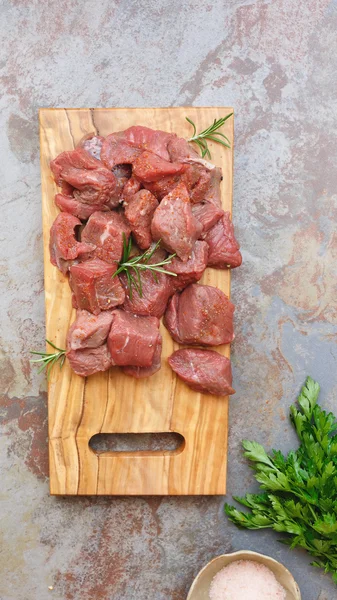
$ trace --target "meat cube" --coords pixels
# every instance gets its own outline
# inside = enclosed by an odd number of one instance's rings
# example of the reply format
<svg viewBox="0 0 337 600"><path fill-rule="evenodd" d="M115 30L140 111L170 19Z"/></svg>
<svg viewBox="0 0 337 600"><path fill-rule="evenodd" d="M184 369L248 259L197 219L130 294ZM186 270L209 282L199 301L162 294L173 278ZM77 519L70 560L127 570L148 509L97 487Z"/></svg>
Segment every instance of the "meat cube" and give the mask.
<svg viewBox="0 0 337 600"><path fill-rule="evenodd" d="M200 158L200 156L196 150L192 145L188 143L186 139L175 136L168 142L168 151L170 158L171 162L182 162L187 159L194 158Z"/></svg>
<svg viewBox="0 0 337 600"><path fill-rule="evenodd" d="M156 241L160 240L166 249L177 254L180 259L185 262L190 258L195 242L198 238L201 232L201 227L193 215L188 192L184 184L179 184L173 191L164 198L156 210L152 221L151 228L152 237Z"/></svg>
<svg viewBox="0 0 337 600"><path fill-rule="evenodd" d="M106 343L96 348L87 348L75 350L71 349L67 351L66 355L69 361L71 367L76 374L85 377L99 372L108 370L112 365L112 360Z"/></svg>
<svg viewBox="0 0 337 600"><path fill-rule="evenodd" d="M230 212L225 212L223 216L207 233L204 238L209 246L209 252L208 265L219 269L230 268L234 268L240 266L242 262L242 257L240 251L240 247L235 237L233 224L230 218Z"/></svg>
<svg viewBox="0 0 337 600"><path fill-rule="evenodd" d="M85 135L80 141L77 146L81 147L93 157L100 161L101 150L104 139L104 137L95 134L95 131Z"/></svg>
<svg viewBox="0 0 337 600"><path fill-rule="evenodd" d="M118 276L112 277L116 271L116 267L98 259L93 259L79 264L73 265L70 269L70 285L75 297L76 306L80 309L89 311L94 314L98 314L103 310L108 310L123 303L125 298L125 294L120 282Z"/></svg>
<svg viewBox="0 0 337 600"><path fill-rule="evenodd" d="M112 171L116 179L116 186L114 194L110 198L108 202L108 207L111 209L117 208L122 202L122 197L124 188L128 183L130 179L132 174L132 170L130 165L126 164L121 164L115 166Z"/></svg>
<svg viewBox="0 0 337 600"><path fill-rule="evenodd" d="M107 136L102 145L101 154L101 160L108 169L113 169L116 165L123 164L132 164L137 157L141 154L142 150L132 145L132 143L125 137L124 132L116 132Z"/></svg>
<svg viewBox="0 0 337 600"><path fill-rule="evenodd" d="M148 315L160 318L164 313L170 296L173 292L172 281L174 278L163 273L156 273L155 276L149 271L140 271L140 279L142 292L141 296L133 284L131 294L129 287L127 278L125 274L120 274L120 279L125 291L125 301L123 305L123 310L139 315L148 316ZM164 250L158 248L148 263L160 262L167 256Z"/></svg>
<svg viewBox="0 0 337 600"><path fill-rule="evenodd" d="M174 163L167 161L148 151L144 151L133 163L133 174L139 181L149 183L158 181L163 177L182 173L185 169L185 165L178 163Z"/></svg>
<svg viewBox="0 0 337 600"><path fill-rule="evenodd" d="M56 194L55 199L55 204L59 207L61 211L71 214L77 217L82 220L86 220L95 212L106 208L98 205L92 204L85 204L76 199L72 196L63 194ZM106 210L108 210L107 206Z"/></svg>
<svg viewBox="0 0 337 600"><path fill-rule="evenodd" d="M98 258L109 263L117 264L121 259L123 251L123 238L128 239L131 231L129 226L123 214L115 211L107 212L96 212L92 214L82 232L81 239L85 242L89 242L95 245L94 257Z"/></svg>
<svg viewBox="0 0 337 600"><path fill-rule="evenodd" d="M215 225L224 214L224 211L219 207L211 202L207 201L203 201L192 205L192 212L194 216L201 225L202 227L201 237L204 237L207 232Z"/></svg>
<svg viewBox="0 0 337 600"><path fill-rule="evenodd" d="M174 290L180 290L192 283L195 283L200 280L207 266L208 256L208 244L203 241L196 241L190 257L186 263L176 257L166 266L167 270L171 272L176 273L177 277L170 279Z"/></svg>
<svg viewBox="0 0 337 600"><path fill-rule="evenodd" d="M161 200L173 190L177 186L181 179L181 175L168 175L163 177L158 181L150 183L143 182L143 186L148 190L159 200Z"/></svg>
<svg viewBox="0 0 337 600"><path fill-rule="evenodd" d="M127 375L132 376L138 379L152 376L155 373L160 370L161 366L162 341L161 338L156 346L156 348L153 359L152 365L149 367L142 367L130 366L122 367L122 371Z"/></svg>
<svg viewBox="0 0 337 600"><path fill-rule="evenodd" d="M152 243L151 228L151 224L154 212L158 205L157 199L148 190L141 190L124 202L125 211L125 215L137 244L142 249L148 249Z"/></svg>
<svg viewBox="0 0 337 600"><path fill-rule="evenodd" d="M170 141L176 138L175 134L170 133L159 130L154 130L150 128L142 126L132 126L124 131L124 136L132 145L144 150L147 150L159 156L165 160L169 161L170 157L167 148Z"/></svg>
<svg viewBox="0 0 337 600"><path fill-rule="evenodd" d="M211 178L211 172L199 164L190 164L186 166L186 171L182 174L181 180L186 186L189 192L191 201L193 203L201 202L207 194L209 189Z"/></svg>
<svg viewBox="0 0 337 600"><path fill-rule="evenodd" d="M112 172L103 166L101 162L92 156L82 148L80 147L72 151L64 152L51 162L50 165L57 185L61 186L63 182L70 184L74 189L73 193L76 199L84 203L91 204L97 204L102 206L108 202L110 198L114 194L116 186L116 179Z"/></svg>
<svg viewBox="0 0 337 600"><path fill-rule="evenodd" d="M221 168L217 167L212 169L210 173L211 177L209 183L208 188L204 196L204 200L212 203L216 206L221 207L221 193L220 184L223 179L222 172Z"/></svg>
<svg viewBox="0 0 337 600"><path fill-rule="evenodd" d="M75 236L75 228L81 225L81 221L74 216L67 213L60 213L56 218L50 230L50 242L49 246L51 263L59 268L62 273L66 274L74 260L87 257L89 253L95 250L95 246L92 243L78 242Z"/></svg>
<svg viewBox="0 0 337 600"><path fill-rule="evenodd" d="M161 342L161 335L159 331L159 320L154 317L144 317L131 314L119 309L112 312L113 320L110 332L108 338L108 347L114 363L119 366L150 367L152 366L156 355L157 347Z"/></svg>
<svg viewBox="0 0 337 600"><path fill-rule="evenodd" d="M202 393L208 393L220 396L226 396L236 393L232 386L232 373L230 360L214 351L210 350L192 349L180 349L175 352L169 357L168 362L175 373L192 389Z"/></svg>
<svg viewBox="0 0 337 600"><path fill-rule="evenodd" d="M234 339L233 322L234 306L221 290L212 286L193 284L185 288L182 293L176 293L171 299L165 314L164 323L174 340L181 344L215 346L230 343Z"/></svg>
<svg viewBox="0 0 337 600"><path fill-rule="evenodd" d="M111 312L105 311L95 315L85 310L78 310L77 312L76 319L69 329L67 336L67 350L77 350L87 348L97 348L105 343L107 339L110 330L113 317Z"/></svg>
<svg viewBox="0 0 337 600"><path fill-rule="evenodd" d="M126 201L130 196L132 196L137 193L140 189L141 184L140 183L135 177L131 176L124 186L122 194L122 200Z"/></svg>

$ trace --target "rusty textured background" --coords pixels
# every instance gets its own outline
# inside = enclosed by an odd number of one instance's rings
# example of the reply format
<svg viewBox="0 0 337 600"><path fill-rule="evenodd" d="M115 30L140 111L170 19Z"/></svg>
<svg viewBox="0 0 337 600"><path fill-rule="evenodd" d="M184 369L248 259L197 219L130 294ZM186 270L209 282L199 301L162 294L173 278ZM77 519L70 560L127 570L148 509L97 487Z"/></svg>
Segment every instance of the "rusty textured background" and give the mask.
<svg viewBox="0 0 337 600"><path fill-rule="evenodd" d="M1 160L1 322L0 335L1 393L1 458L0 600L183 600L196 573L213 555L241 548L257 549L285 562L300 584L304 600L337 600L337 590L327 576L309 566L310 559L300 551L292 552L278 543L276 533L239 532L222 517L223 498L56 499L48 496L47 436L45 378L30 369L28 349L44 347L44 312L37 110L42 106L71 106L234 105L236 112L235 184L235 222L244 253L244 266L233 274L233 297L238 307L233 358L237 393L231 402L230 447L228 497L252 488L252 475L241 457L240 442L243 437L258 439L269 447L289 448L296 442L288 421L288 408L307 373L320 380L325 407L337 409L336 339L337 199L336 191L337 137L337 4L335 0L202 0L196 1L168 0L59 0L4 0L0 1Z"/></svg>

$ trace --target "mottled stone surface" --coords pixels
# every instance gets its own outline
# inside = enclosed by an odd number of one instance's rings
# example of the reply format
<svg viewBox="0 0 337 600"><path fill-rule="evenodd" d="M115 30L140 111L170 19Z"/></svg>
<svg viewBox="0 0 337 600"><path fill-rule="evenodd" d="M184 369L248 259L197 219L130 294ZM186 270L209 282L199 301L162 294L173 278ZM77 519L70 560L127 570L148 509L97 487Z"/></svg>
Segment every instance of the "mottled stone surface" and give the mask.
<svg viewBox="0 0 337 600"><path fill-rule="evenodd" d="M237 305L236 338L233 348L236 395L231 401L228 497L252 488L252 476L240 453L241 438L254 438L271 447L289 448L296 442L287 418L289 406L307 373L320 380L325 407L337 409L336 341L337 337L336 273L337 161L337 4L335 0L219 0L181 1L147 0L55 1L2 0L0 25L1 145L1 316L0 343L1 389L1 459L0 600L184 600L194 576L207 560L220 553L243 548L259 550L282 560L292 571L300 584L304 600L336 600L337 592L329 577L309 566L310 559L303 553L291 551L277 542L278 536L270 532L240 532L222 517L223 498L141 498L57 499L48 496L47 432L45 378L30 369L28 348L44 346L44 310L37 110L41 106L73 106L234 105L236 112L235 184L234 218L243 250L244 266L233 274L233 298Z"/></svg>

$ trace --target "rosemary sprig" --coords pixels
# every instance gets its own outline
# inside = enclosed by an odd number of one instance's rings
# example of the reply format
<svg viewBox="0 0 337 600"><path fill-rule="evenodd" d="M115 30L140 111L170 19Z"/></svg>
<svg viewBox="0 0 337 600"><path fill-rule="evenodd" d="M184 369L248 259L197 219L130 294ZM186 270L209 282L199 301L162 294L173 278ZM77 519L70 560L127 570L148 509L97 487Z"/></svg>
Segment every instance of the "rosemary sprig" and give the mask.
<svg viewBox="0 0 337 600"><path fill-rule="evenodd" d="M40 369L38 371L40 374L45 368L47 372L47 378L49 379L50 374L53 367L58 361L61 370L65 361L66 355L66 351L57 347L50 341L46 338L46 342L56 350L58 351L54 353L49 353L30 350L32 354L42 357L38 359L33 359L29 362L34 363L41 363Z"/></svg>
<svg viewBox="0 0 337 600"><path fill-rule="evenodd" d="M169 264L176 255L172 254L160 262L154 263L149 263L156 250L159 248L161 239L151 248L147 250L141 255L137 255L130 258L132 247L132 241L131 236L128 243L125 235L123 232L123 252L121 260L116 271L113 275L113 278L124 272L126 275L128 284L130 299L132 299L132 287L134 287L141 298L142 298L142 283L140 273L147 270L151 272L156 282L158 283L157 273L163 273L175 277L178 275L170 271L164 267Z"/></svg>
<svg viewBox="0 0 337 600"><path fill-rule="evenodd" d="M210 140L219 143L228 148L230 148L230 141L227 136L217 130L223 126L227 119L233 115L233 112L224 117L217 120L215 118L212 125L203 131L197 134L195 125L193 121L186 116L186 120L192 125L193 129L193 133L192 137L188 139L189 142L193 142L197 144L201 152L202 158L207 157L211 160L211 154L208 145L207 140Z"/></svg>

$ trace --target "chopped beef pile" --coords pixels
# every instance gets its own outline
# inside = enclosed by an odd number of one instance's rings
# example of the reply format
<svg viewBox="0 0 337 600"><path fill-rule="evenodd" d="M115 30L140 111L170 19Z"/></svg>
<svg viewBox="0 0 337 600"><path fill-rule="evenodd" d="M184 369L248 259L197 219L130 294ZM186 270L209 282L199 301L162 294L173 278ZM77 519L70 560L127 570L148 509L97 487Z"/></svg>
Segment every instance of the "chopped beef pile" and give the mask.
<svg viewBox="0 0 337 600"><path fill-rule="evenodd" d="M195 347L176 350L168 360L171 367L188 386L200 392L224 396L233 393L230 361L219 353L205 348L231 343L234 338L233 322L234 306L222 291L213 286L197 284L208 266L219 269L240 267L242 259L230 215L221 208L221 170L202 158L188 142L174 134L141 126L134 126L122 131L112 133L105 138L95 133L84 136L75 149L63 152L52 161L50 166L59 191L55 197L55 204L61 211L53 223L50 233L50 260L69 280L76 317L68 332L66 344L66 355L74 372L83 377L118 367L127 375L136 378L150 377L161 368L162 338L159 329L160 319L164 314L164 323L176 343Z"/></svg>

